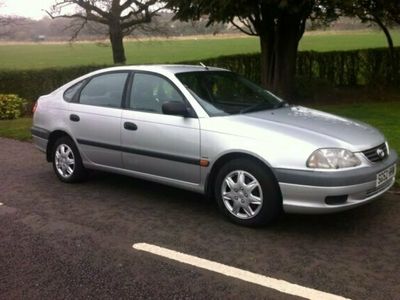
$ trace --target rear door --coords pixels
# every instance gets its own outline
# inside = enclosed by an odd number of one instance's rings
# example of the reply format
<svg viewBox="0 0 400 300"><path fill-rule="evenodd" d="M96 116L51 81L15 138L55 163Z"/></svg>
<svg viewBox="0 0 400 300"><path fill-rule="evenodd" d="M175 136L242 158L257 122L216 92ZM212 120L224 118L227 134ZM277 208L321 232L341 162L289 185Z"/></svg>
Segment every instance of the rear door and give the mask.
<svg viewBox="0 0 400 300"><path fill-rule="evenodd" d="M133 81L128 90L127 97L128 101L127 108L122 114L121 140L123 151L123 164L126 169L192 183L200 183L200 131L198 118L162 114L162 104L168 101L181 101L188 105L185 98L176 86L167 78L155 73L145 72L134 72Z"/></svg>
<svg viewBox="0 0 400 300"><path fill-rule="evenodd" d="M120 131L121 126L122 102L126 83L129 76L129 72L109 72L97 75L89 79L80 90L74 101L70 103L69 110L69 116L70 128L73 135L76 139L80 150L86 159L96 164L122 168L122 161L120 148L121 144Z"/></svg>

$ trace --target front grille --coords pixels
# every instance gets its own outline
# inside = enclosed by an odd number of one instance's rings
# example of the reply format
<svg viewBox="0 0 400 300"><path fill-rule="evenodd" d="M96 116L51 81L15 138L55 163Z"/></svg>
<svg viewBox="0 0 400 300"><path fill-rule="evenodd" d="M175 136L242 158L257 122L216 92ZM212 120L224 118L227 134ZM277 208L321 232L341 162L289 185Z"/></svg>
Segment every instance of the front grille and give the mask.
<svg viewBox="0 0 400 300"><path fill-rule="evenodd" d="M381 161L387 158L388 156L388 149L386 143L384 143L376 147L363 151L362 152L367 158L369 160L372 162L376 162Z"/></svg>

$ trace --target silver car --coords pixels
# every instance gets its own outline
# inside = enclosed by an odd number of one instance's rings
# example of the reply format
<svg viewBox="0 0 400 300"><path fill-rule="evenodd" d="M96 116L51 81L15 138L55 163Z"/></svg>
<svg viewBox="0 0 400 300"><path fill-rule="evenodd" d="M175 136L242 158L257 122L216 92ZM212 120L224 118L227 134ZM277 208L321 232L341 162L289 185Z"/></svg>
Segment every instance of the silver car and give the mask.
<svg viewBox="0 0 400 300"><path fill-rule="evenodd" d="M55 173L61 181L69 183L80 181L86 177L88 168L132 176L204 194L215 198L222 213L235 222L245 225L256 225L271 222L283 211L290 213L322 213L337 212L365 204L386 192L395 182L397 154L390 149L384 135L369 125L300 106L289 105L274 95L239 75L223 69L200 66L175 65L116 67L93 72L70 82L48 95L40 97L36 104L32 130L33 140L37 147L46 153L47 161L52 162Z"/></svg>

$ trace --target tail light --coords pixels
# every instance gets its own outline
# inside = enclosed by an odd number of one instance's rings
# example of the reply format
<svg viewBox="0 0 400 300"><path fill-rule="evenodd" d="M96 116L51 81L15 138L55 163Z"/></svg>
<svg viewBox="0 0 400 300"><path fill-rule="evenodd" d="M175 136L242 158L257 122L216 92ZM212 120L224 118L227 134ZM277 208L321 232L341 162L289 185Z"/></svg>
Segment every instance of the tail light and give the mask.
<svg viewBox="0 0 400 300"><path fill-rule="evenodd" d="M35 113L36 110L38 105L38 101L36 101L32 109L32 113Z"/></svg>

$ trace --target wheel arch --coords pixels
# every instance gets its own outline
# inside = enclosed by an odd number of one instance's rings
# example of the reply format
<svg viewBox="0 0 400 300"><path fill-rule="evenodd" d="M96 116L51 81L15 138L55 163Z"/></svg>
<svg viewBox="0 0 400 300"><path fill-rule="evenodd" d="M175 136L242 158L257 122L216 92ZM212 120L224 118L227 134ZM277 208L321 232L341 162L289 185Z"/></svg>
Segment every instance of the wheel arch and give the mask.
<svg viewBox="0 0 400 300"><path fill-rule="evenodd" d="M64 137L64 136L68 137L73 141L75 142L71 135L66 132L67 131L59 130L55 130L51 132L49 136L47 145L46 150L46 158L48 162L51 162L52 160L52 150L55 143L60 137Z"/></svg>
<svg viewBox="0 0 400 300"><path fill-rule="evenodd" d="M230 161L235 159L244 158L252 160L261 166L266 172L270 173L276 184L281 197L282 196L279 184L277 179L274 173L272 168L267 161L264 160L251 153L239 152L229 152L231 153L226 153L222 155L212 164L211 169L207 177L205 187L205 195L209 198L213 198L215 185L215 180L219 171L222 167L224 165Z"/></svg>

